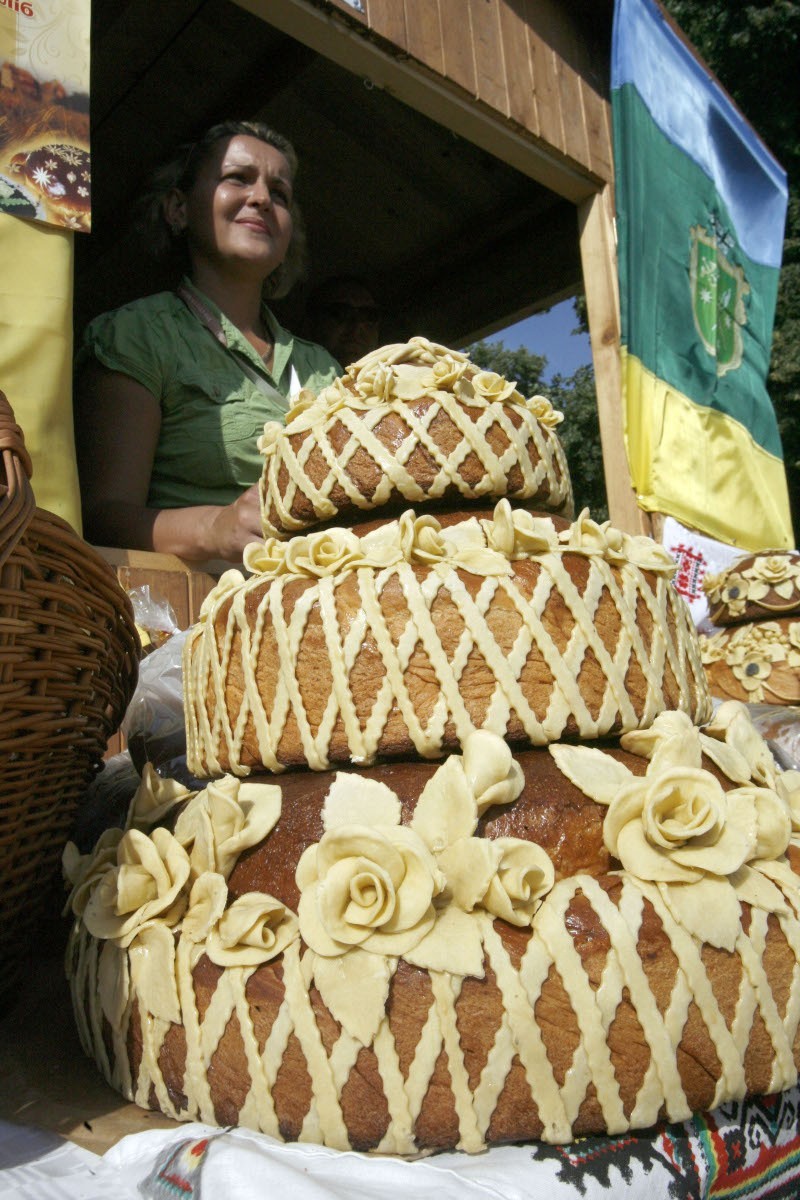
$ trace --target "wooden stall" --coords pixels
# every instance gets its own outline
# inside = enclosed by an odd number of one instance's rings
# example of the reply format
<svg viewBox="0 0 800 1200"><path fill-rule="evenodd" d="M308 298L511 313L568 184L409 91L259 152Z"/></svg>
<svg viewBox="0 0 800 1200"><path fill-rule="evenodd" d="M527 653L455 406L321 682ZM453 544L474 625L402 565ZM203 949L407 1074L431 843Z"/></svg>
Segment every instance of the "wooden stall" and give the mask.
<svg viewBox="0 0 800 1200"><path fill-rule="evenodd" d="M635 532L647 527L630 485L622 435L609 84L612 0L211 0L175 0L157 7L144 0L94 0L92 39L93 234L76 244L76 334L92 315L161 286L133 234L131 203L150 169L175 143L230 115L262 118L291 137L301 160L298 193L308 228L313 272L307 285L340 271L364 275L373 283L387 313L383 341L419 334L459 347L583 290L587 298L610 514L616 525ZM275 309L286 324L295 328L307 293L301 288Z"/></svg>

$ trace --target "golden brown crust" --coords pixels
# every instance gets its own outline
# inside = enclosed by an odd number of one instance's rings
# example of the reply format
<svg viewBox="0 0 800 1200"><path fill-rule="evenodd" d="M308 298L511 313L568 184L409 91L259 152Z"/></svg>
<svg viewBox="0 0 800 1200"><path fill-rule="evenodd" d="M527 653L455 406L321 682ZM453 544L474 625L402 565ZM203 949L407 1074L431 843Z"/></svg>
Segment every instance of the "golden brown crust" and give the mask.
<svg viewBox="0 0 800 1200"><path fill-rule="evenodd" d="M800 702L800 617L784 617L748 622L722 629L711 637L701 637L701 655L710 690L713 696L745 702L778 705L793 705Z"/></svg>
<svg viewBox="0 0 800 1200"><path fill-rule="evenodd" d="M500 419L522 433L529 477L534 472L539 482L533 492L519 462L508 466L503 488L487 486L486 464L473 452L464 456L452 481L441 487L442 467L463 440L463 431L433 397L428 396L404 405L406 412L388 411L368 433L388 456L395 457L417 427L426 427L427 445L420 440L404 461L404 476L386 488L385 463L358 440L356 414L349 413L349 425L334 418L324 430L287 431L279 444L280 450L266 461L261 487L266 531L283 537L326 521L349 524L361 513L378 505L382 513L411 502L447 506L493 496L526 500L545 510L571 513L571 494L565 458L554 430L537 426L537 439L528 434L522 412L497 406L497 418L480 433L491 456L500 459L510 444ZM486 423L486 409L460 405L460 419L475 426ZM340 464L341 480L331 472L330 459ZM322 509L317 497L324 495L327 504ZM379 499L375 495L383 482Z"/></svg>
<svg viewBox="0 0 800 1200"><path fill-rule="evenodd" d="M366 1152L404 1145L404 1151L450 1149L465 1144L465 1103L481 1116L486 1143L554 1138L553 1117L542 1110L543 1079L550 1074L553 1088L572 1095L571 1137L606 1131L611 1120L637 1123L711 1107L733 1092L768 1093L787 1068L774 1023L793 1027L792 981L798 968L797 936L778 918L742 905L741 936L734 951L697 943L692 949L653 889L633 884L602 842L603 807L586 798L557 767L547 749L519 754L525 785L513 805L488 809L477 831L485 837L518 837L545 846L564 889L553 910L556 921L522 929L495 918L481 977L445 977L400 960L391 977L382 1040L347 1051L347 1035L312 980L299 993L297 967L284 956L245 972L241 1003L232 975L201 954L191 974L191 1004L201 1028L216 1024L217 1034L204 1042L209 1110L199 1115L225 1125L253 1121L252 1055L264 1060L271 1080L266 1129L288 1139L304 1138L318 1097L313 1056L319 1047L328 1063L340 1062L336 1098L347 1145ZM294 773L283 778L281 816L268 839L241 855L229 878L229 904L249 892L266 892L294 908L298 904L295 868L306 847L318 843L323 833L321 810L335 773ZM126 1068L136 1100L188 1117L197 1116L197 1081L188 1079L187 1031L170 1024L159 1046L154 1077L136 1002L126 1038ZM386 784L401 800L403 825L411 823L420 793L437 768L428 762L381 765L359 773ZM647 760L604 742L602 750L639 777ZM676 1078L656 1108L647 1109L655 1072ZM410 1105L410 1142L402 1141L398 1080ZM739 1045L741 1084L734 1085L730 1054ZM106 1023L103 1034L109 1063L118 1048ZM599 1043L590 1032L602 1012L608 1027ZM795 1070L800 1063L800 1034L789 1038ZM676 1041L666 1058L657 1041L666 1035ZM722 772L704 757L703 766L730 788ZM794 870L800 854L792 844L786 859ZM615 912L634 925L622 935ZM537 1041L545 1057L535 1066ZM456 1041L446 1041L450 1020Z"/></svg>
<svg viewBox="0 0 800 1200"><path fill-rule="evenodd" d="M477 1089L505 1011L503 996L490 969L483 980L465 979L455 1008L462 1065L473 1091ZM364 1151L378 1149L389 1127L389 1103L380 1066L372 1050L361 1048L342 1088L340 1101L351 1146ZM535 1007L534 1017L557 1085L563 1088L581 1050L580 1018L556 968L551 967ZM651 1050L630 993L624 988L608 1031L607 1043L624 1113L630 1119L652 1060ZM692 1111L713 1107L722 1065L699 1006L690 1001L675 1055L682 1088ZM387 1011L403 1076L409 1075L433 1001L427 973L401 962L394 979ZM215 1118L222 1125L237 1124L249 1089L248 1067L237 1017L233 1015L212 1057L208 1072ZM494 1106L485 1136L488 1144L541 1138L545 1132L526 1072L515 1055ZM459 1144L460 1131L446 1050L439 1051L414 1127L414 1142L419 1149L453 1149ZM271 1092L281 1137L298 1139L312 1103L311 1075L299 1040L290 1036ZM568 910L566 925L592 988L599 988L612 946L609 936L592 905L578 894ZM666 1007L679 981L680 969L655 911L646 902L637 950L661 1007ZM763 1093L770 1091L775 1053L760 1010L755 1012L745 1055L745 1078L748 1091ZM742 967L738 956L704 947L706 974L730 1023L739 999ZM796 959L776 921L770 921L764 965L775 995L785 997ZM249 1014L254 1024L262 1020L265 1003L274 1011L281 991L277 964L269 963L257 969L248 983ZM607 1121L593 1086L589 1084L572 1127L574 1137L603 1132ZM182 1054L165 1051L158 1061L167 1089L179 1109L185 1104ZM312 988L312 1011L328 1056L342 1032ZM193 979L199 1009L207 1009L218 981L201 960ZM610 875L599 880L605 892L618 903L621 882ZM800 1048L795 1048L795 1063L800 1066Z"/></svg>
<svg viewBox="0 0 800 1200"><path fill-rule="evenodd" d="M771 550L743 556L737 559L726 569L705 583L709 604L709 619L714 625L728 626L795 614L800 614L800 554L796 551Z"/></svg>
<svg viewBox="0 0 800 1200"><path fill-rule="evenodd" d="M207 628L198 630L190 643L187 705L190 768L198 775L303 766L439 755L458 748L469 728L488 728L516 747L570 738L614 735L650 721L657 711L680 708L701 721L709 715L705 679L697 661L694 631L668 580L645 570L623 569L589 556L565 551L557 556L514 560L508 578L488 579L461 569L405 564L387 571L347 571L326 580L292 577L256 578L244 586L238 604L233 596L222 600Z"/></svg>

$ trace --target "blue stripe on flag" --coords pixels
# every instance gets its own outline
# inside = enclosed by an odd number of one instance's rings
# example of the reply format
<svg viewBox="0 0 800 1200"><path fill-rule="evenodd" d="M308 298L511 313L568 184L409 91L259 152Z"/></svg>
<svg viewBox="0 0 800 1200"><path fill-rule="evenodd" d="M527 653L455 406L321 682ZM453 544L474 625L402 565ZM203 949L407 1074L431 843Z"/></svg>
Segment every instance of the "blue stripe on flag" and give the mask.
<svg viewBox="0 0 800 1200"><path fill-rule="evenodd" d="M740 246L751 259L767 266L780 267L788 190L785 172L748 125L719 85L712 79L673 30L653 0L616 0L612 47L611 82L614 91L626 83L633 84L654 121L668 139L694 161L709 176L728 209Z"/></svg>

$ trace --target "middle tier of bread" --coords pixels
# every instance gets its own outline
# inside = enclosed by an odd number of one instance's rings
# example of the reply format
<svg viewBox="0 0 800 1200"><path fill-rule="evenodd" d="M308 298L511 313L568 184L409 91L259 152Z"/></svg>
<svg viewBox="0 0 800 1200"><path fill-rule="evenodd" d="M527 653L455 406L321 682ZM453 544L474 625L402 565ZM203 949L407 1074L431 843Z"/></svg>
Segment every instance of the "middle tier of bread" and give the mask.
<svg viewBox="0 0 800 1200"><path fill-rule="evenodd" d="M671 585L674 562L650 540L629 538L583 518L560 532L550 518L536 518L501 501L491 521L470 520L449 528L412 512L361 539L351 530L334 530L266 547L250 580L230 572L209 599L202 619L190 635L185 654L188 763L198 776L303 766L321 770L335 763L369 764L380 758L439 757L458 748L473 729L486 729L517 745L543 745L565 738L596 738L649 726L661 710L682 709L698 724L710 716L710 703L689 612Z"/></svg>

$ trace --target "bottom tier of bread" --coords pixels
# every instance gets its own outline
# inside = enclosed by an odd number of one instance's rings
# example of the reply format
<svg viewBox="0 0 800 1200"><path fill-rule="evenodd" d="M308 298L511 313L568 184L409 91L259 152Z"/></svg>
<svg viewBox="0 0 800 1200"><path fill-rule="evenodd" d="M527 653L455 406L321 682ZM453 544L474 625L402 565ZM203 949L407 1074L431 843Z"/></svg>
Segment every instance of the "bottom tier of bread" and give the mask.
<svg viewBox="0 0 800 1200"><path fill-rule="evenodd" d="M296 774L265 785L273 811L270 832L254 834L258 783L227 780L188 800L178 787L169 798L184 807L171 832L128 834L79 873L72 901L77 920L68 955L74 1006L83 1043L111 1084L133 1101L180 1119L252 1127L283 1139L399 1154L455 1147L474 1152L491 1143L537 1139L562 1142L578 1135L647 1127L663 1117L675 1121L749 1093L771 1093L794 1084L800 1062L800 860L790 786L773 771L752 726L732 737L688 732L678 714L666 714L657 730L631 736L628 752L601 746L519 754L524 779L485 767L483 746L445 764L397 764L359 773ZM341 915L384 870L368 863L365 846L376 834L362 819L374 798L378 830L395 801L404 832L393 846L425 840L439 871L430 938L409 937L401 921L374 916L370 937L342 929ZM316 925L328 844L345 829L359 858L334 921L338 942ZM647 850L640 873L621 865L631 841L671 831L685 817L699 837L678 839L673 880ZM471 890L474 842L494 842L511 856L501 901ZM171 881L159 900L150 897L130 921L124 911L123 871L163 870ZM451 813L435 833L437 804L460 791L475 797L473 829ZM224 920L267 897L280 919L245 918L234 935ZM521 842L539 846L552 867L514 869L513 854ZM642 835L630 824L642 794ZM725 877L719 864L744 859ZM221 900L211 885L224 875ZM169 807L151 794L150 809Z"/></svg>

